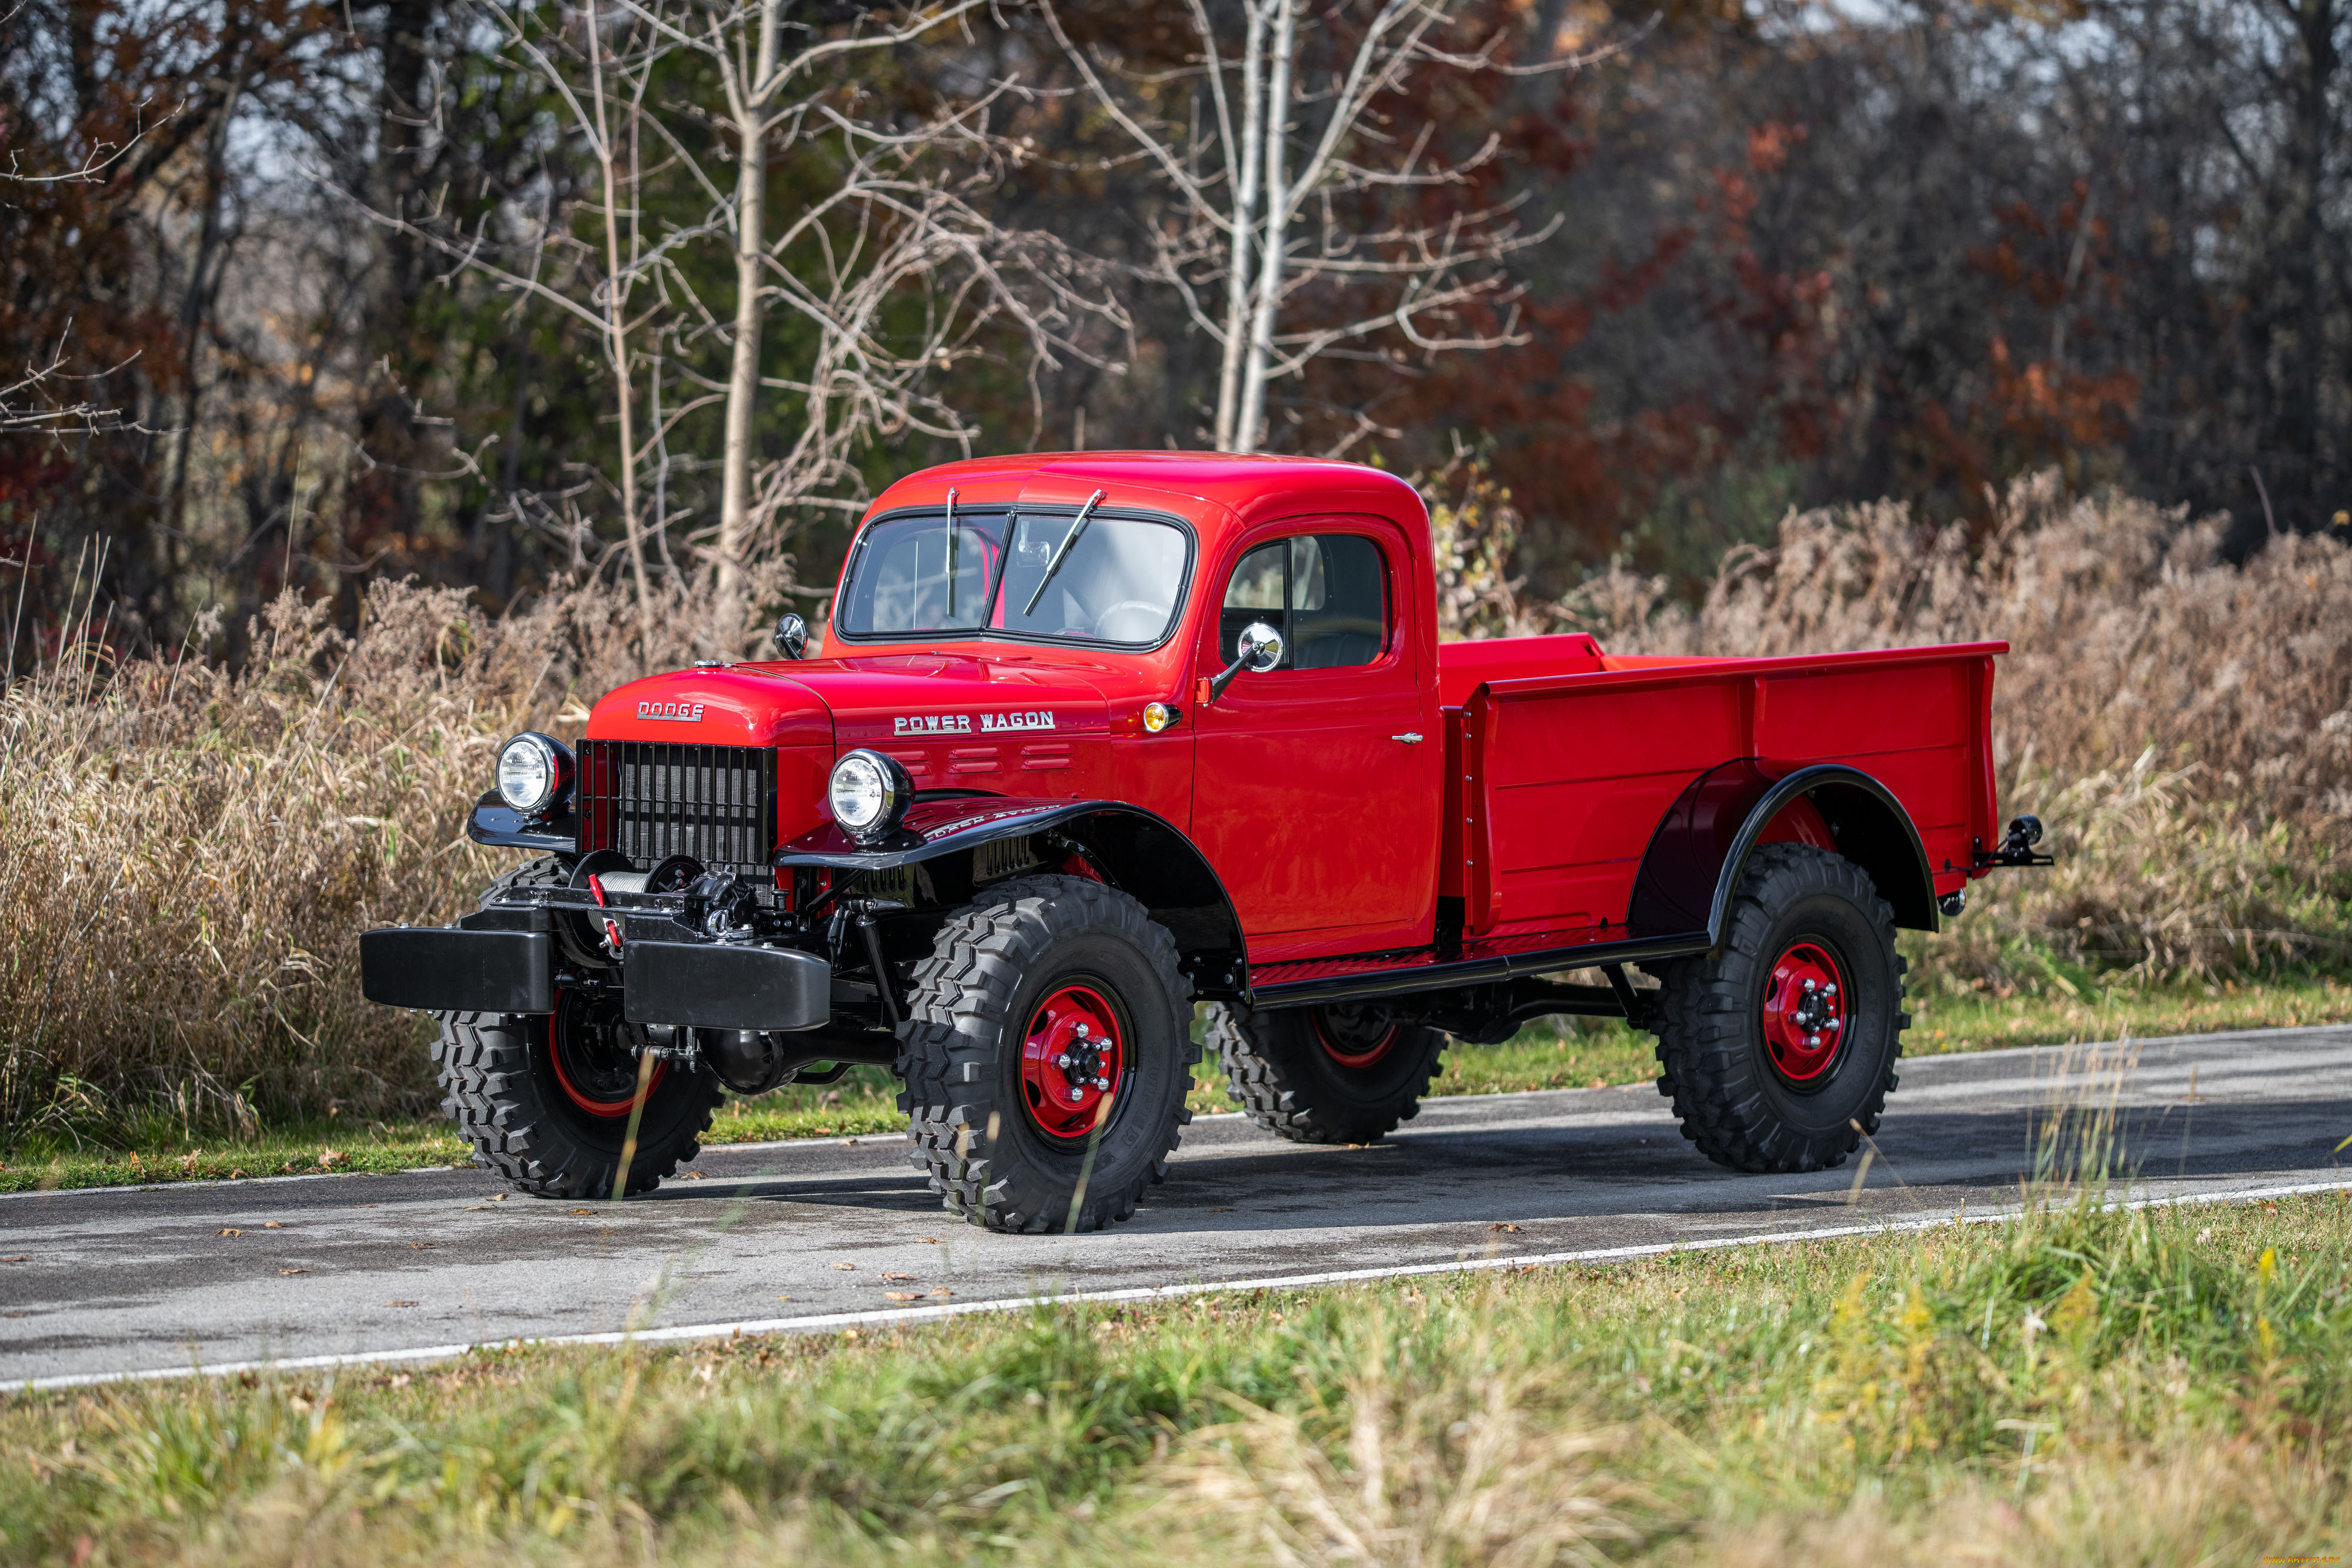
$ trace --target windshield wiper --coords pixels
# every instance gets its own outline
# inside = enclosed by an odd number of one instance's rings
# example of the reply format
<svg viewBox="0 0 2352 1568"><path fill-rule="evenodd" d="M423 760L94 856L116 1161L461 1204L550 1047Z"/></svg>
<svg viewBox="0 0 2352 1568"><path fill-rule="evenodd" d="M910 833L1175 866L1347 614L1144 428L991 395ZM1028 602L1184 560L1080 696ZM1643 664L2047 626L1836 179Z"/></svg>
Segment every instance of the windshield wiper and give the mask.
<svg viewBox="0 0 2352 1568"><path fill-rule="evenodd" d="M951 486L947 493L946 512L947 542L946 547L947 601L946 612L951 626L955 611L957 568L957 524L955 507L959 491Z"/></svg>
<svg viewBox="0 0 2352 1568"><path fill-rule="evenodd" d="M1094 508L1105 497L1106 490L1097 488L1087 500L1063 540L1047 564L1041 579L1022 613L1024 620L1032 614L1042 596L1087 525Z"/></svg>

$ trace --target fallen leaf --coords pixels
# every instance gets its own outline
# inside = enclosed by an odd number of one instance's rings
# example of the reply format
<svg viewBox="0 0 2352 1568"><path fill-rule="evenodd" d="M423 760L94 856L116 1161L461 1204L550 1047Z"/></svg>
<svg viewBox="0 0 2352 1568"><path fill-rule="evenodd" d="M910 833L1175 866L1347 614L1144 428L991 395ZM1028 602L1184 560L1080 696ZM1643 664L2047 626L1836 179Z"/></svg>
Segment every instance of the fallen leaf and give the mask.
<svg viewBox="0 0 2352 1568"><path fill-rule="evenodd" d="M856 1266L853 1263L847 1262L838 1262L832 1266L836 1270L847 1271L855 1270Z"/></svg>
<svg viewBox="0 0 2352 1568"><path fill-rule="evenodd" d="M949 1288L943 1286L932 1290L929 1293L933 1298L945 1298L951 1297L954 1292Z"/></svg>
<svg viewBox="0 0 2352 1568"><path fill-rule="evenodd" d="M706 1179L704 1173L698 1171L685 1172L685 1179L698 1181Z"/></svg>
<svg viewBox="0 0 2352 1568"><path fill-rule="evenodd" d="M29 1255L14 1255L0 1259L0 1262L13 1263L29 1261Z"/></svg>
<svg viewBox="0 0 2352 1568"><path fill-rule="evenodd" d="M404 1308L416 1306L418 1302L415 1301L408 1301L396 1300L388 1301L385 1306L393 1308Z"/></svg>
<svg viewBox="0 0 2352 1568"><path fill-rule="evenodd" d="M885 1292L886 1299L894 1301L908 1301L921 1299L921 1292L902 1291L890 1291Z"/></svg>
<svg viewBox="0 0 2352 1568"><path fill-rule="evenodd" d="M1510 1232L1515 1233L1521 1231L1522 1228L1515 1223L1499 1222L1489 1225L1488 1228L1492 1231Z"/></svg>
<svg viewBox="0 0 2352 1568"><path fill-rule="evenodd" d="M909 1273L886 1271L880 1276L884 1281L893 1282L912 1282L917 1277Z"/></svg>
<svg viewBox="0 0 2352 1568"><path fill-rule="evenodd" d="M274 1221L265 1222L264 1228L274 1229L283 1228L281 1222Z"/></svg>
<svg viewBox="0 0 2352 1568"><path fill-rule="evenodd" d="M788 1295L778 1295L774 1299L781 1301L789 1301L794 1299Z"/></svg>
<svg viewBox="0 0 2352 1568"><path fill-rule="evenodd" d="M1209 1207L1205 1212L1212 1213L1232 1212L1231 1207Z"/></svg>
<svg viewBox="0 0 2352 1568"><path fill-rule="evenodd" d="M242 1229L235 1228L222 1228L216 1232L216 1236L232 1238L240 1237L245 1233Z"/></svg>
<svg viewBox="0 0 2352 1568"><path fill-rule="evenodd" d="M577 1207L567 1211L569 1214L582 1216L593 1215L599 1212L592 1208L583 1207Z"/></svg>
<svg viewBox="0 0 2352 1568"><path fill-rule="evenodd" d="M290 1276L310 1274L311 1270L306 1268L288 1268L279 1270L278 1273L282 1276Z"/></svg>
<svg viewBox="0 0 2352 1568"><path fill-rule="evenodd" d="M859 1146L859 1140L854 1137L843 1140L843 1146L851 1147Z"/></svg>
<svg viewBox="0 0 2352 1568"><path fill-rule="evenodd" d="M924 1237L917 1239L921 1242L929 1244L937 1244L937 1239L929 1237Z"/></svg>
<svg viewBox="0 0 2352 1568"><path fill-rule="evenodd" d="M491 1211L488 1204L469 1206L467 1212Z"/></svg>
<svg viewBox="0 0 2352 1568"><path fill-rule="evenodd" d="M423 1241L407 1243L411 1249L427 1249L433 1248L436 1244Z"/></svg>
<svg viewBox="0 0 2352 1568"><path fill-rule="evenodd" d="M490 1202L500 1202L507 1201L510 1195L506 1193L492 1195Z"/></svg>

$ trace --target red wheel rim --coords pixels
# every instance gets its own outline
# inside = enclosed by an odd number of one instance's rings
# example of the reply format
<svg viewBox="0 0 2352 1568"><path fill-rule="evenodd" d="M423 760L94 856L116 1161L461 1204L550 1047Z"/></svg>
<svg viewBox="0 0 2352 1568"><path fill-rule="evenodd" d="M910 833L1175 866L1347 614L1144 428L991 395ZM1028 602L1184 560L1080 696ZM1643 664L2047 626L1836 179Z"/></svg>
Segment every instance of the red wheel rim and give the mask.
<svg viewBox="0 0 2352 1568"><path fill-rule="evenodd" d="M1119 1015L1105 993L1091 985L1073 983L1054 991L1037 1006L1023 1036L1022 1082L1024 1105L1033 1124L1048 1137L1064 1141L1083 1140L1108 1121L1129 1066Z"/></svg>
<svg viewBox="0 0 2352 1568"><path fill-rule="evenodd" d="M1364 1069L1375 1064L1391 1051L1403 1033L1403 1027L1383 1008L1335 1006L1312 1009L1309 1015L1312 1032L1324 1053L1339 1065L1350 1069Z"/></svg>
<svg viewBox="0 0 2352 1568"><path fill-rule="evenodd" d="M1841 967L1828 947L1802 939L1789 946L1775 963L1766 986L1762 1007L1762 1028L1766 1049L1777 1073L1792 1084L1811 1084L1822 1079L1835 1063L1850 1031L1850 992Z"/></svg>
<svg viewBox="0 0 2352 1568"><path fill-rule="evenodd" d="M583 1009L573 991L559 991L548 1024L548 1055L560 1088L573 1105L588 1114L602 1118L626 1117L635 1100L636 1066L623 1040L617 1002ZM647 1088L648 1100L662 1082L667 1063L656 1060Z"/></svg>

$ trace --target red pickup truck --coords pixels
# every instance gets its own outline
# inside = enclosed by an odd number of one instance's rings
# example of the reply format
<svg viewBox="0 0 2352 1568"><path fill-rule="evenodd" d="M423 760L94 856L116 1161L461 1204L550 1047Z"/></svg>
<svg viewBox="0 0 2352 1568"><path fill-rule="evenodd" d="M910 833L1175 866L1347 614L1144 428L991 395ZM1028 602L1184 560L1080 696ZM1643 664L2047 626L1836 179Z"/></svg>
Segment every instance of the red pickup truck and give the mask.
<svg viewBox="0 0 2352 1568"><path fill-rule="evenodd" d="M1895 928L1933 930L1991 867L2045 862L2031 817L1998 831L1988 722L1998 643L1782 658L1618 658L1581 634L1439 644L1428 515L1410 486L1370 468L1323 461L1153 453L998 457L935 467L891 486L862 523L814 658L798 616L783 617L775 661L706 664L627 685L597 703L575 747L536 733L509 741L467 829L477 842L530 850L456 926L375 929L362 939L365 994L438 1015L445 1103L487 1164L528 1193L570 1197L649 1188L694 1154L719 1100L882 1063L902 1079L915 1159L950 1209L1001 1230L1089 1229L1129 1215L1175 1149L1196 1062L1195 1003L1235 1100L1260 1126L1296 1141L1370 1142L1414 1114L1447 1040L1495 1042L1545 1014L1622 1015L1659 1036L1660 1088L1701 1153L1742 1171L1802 1171L1839 1164L1878 1123L1907 1021Z"/></svg>

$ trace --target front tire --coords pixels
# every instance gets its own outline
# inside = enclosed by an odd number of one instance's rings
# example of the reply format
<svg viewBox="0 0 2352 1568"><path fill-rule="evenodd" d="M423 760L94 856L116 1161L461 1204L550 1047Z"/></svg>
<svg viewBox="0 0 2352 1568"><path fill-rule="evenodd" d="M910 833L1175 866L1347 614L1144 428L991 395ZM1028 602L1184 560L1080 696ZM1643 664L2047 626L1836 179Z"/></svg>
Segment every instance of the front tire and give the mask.
<svg viewBox="0 0 2352 1568"><path fill-rule="evenodd" d="M443 1107L475 1148L474 1163L500 1173L516 1190L548 1198L609 1198L619 1173L636 1071L615 993L559 992L555 1013L544 1015L456 1014L446 1016L434 1054L445 1095ZM642 1113L625 1190L631 1197L652 1189L696 1155L722 1094L716 1079L705 1070L659 1062Z"/></svg>
<svg viewBox="0 0 2352 1568"><path fill-rule="evenodd" d="M1437 1067L1447 1037L1438 1030L1405 1023L1381 1004L1326 1006L1255 1011L1219 1004L1212 1009L1208 1038L1228 1074L1228 1092L1255 1124L1292 1142L1320 1144L1373 1143L1414 1115Z"/></svg>
<svg viewBox="0 0 2352 1568"><path fill-rule="evenodd" d="M1190 1113L1183 1104L1199 1047L1189 1039L1190 992L1172 936L1133 898L1098 883L1072 876L1029 876L994 884L948 920L912 977L900 1062L915 1168L926 1173L946 1208L991 1229L1014 1232L1088 1231L1130 1217L1147 1186L1161 1180Z"/></svg>
<svg viewBox="0 0 2352 1568"><path fill-rule="evenodd" d="M1879 1127L1886 1095L1895 1088L1901 1034L1911 1019L1903 1010L1905 961L1895 951L1892 911L1865 871L1832 852L1800 844L1775 841L1757 849L1739 878L1720 947L1714 954L1678 961L1662 972L1658 1092L1671 1098L1684 1134L1716 1164L1750 1173L1805 1173L1839 1165Z"/></svg>

